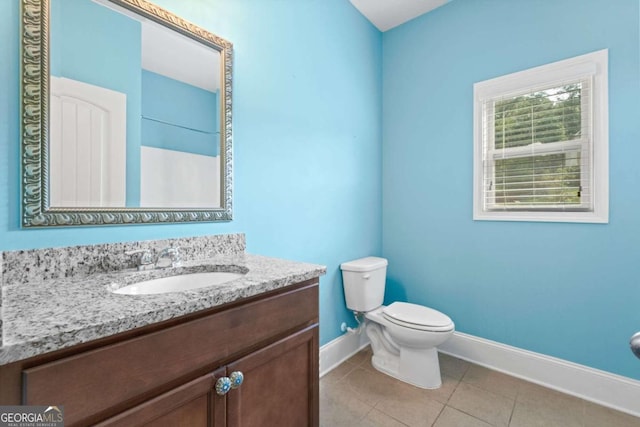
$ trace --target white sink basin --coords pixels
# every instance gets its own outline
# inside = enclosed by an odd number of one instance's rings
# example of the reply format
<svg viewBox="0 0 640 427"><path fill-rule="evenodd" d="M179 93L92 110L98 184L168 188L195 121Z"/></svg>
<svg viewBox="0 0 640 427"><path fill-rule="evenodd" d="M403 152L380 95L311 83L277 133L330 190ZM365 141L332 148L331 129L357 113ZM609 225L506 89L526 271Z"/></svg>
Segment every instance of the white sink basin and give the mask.
<svg viewBox="0 0 640 427"><path fill-rule="evenodd" d="M113 292L119 294L134 295L157 294L190 290L219 285L242 277L245 273L225 272L201 272L197 273L184 274L147 280L131 284L115 290Z"/></svg>

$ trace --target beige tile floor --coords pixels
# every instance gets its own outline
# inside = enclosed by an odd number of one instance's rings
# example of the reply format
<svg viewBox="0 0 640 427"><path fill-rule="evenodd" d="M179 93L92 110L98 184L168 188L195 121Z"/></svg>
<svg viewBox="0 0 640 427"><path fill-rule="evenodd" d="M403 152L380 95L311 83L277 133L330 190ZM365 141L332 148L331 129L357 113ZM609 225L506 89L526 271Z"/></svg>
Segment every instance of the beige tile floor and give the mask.
<svg viewBox="0 0 640 427"><path fill-rule="evenodd" d="M494 371L442 354L440 358L443 386L436 390L423 390L396 380L375 370L370 363L371 352L368 348L355 355L322 378L320 382L320 424L324 427L370 427L432 426L437 427L479 427L494 426L527 427L533 426L548 427L640 427L640 419Z"/></svg>

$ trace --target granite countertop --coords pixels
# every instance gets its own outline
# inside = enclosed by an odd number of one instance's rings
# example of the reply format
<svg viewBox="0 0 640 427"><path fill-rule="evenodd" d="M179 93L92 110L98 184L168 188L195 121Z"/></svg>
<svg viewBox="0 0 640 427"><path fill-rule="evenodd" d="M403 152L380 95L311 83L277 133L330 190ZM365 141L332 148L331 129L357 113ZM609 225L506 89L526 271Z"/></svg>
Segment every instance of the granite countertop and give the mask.
<svg viewBox="0 0 640 427"><path fill-rule="evenodd" d="M167 275L168 269L139 272L132 270L97 274L82 278L63 278L44 280L26 287L19 284L5 284L2 289L2 345L0 349L0 365L20 360L173 318L188 314L280 288L323 275L327 271L324 266L242 253L214 256L207 259L183 263L183 267L195 269L203 265L210 269L212 265L217 266L223 271L249 272L241 278L212 287L154 295L124 295L112 293L112 289L123 286L139 277L152 278Z"/></svg>

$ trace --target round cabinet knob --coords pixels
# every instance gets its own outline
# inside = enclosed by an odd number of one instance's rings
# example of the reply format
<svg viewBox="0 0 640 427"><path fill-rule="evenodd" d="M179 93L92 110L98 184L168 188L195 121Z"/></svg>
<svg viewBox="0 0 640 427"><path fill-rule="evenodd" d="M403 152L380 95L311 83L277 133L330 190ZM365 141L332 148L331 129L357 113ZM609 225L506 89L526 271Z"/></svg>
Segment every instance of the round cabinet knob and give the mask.
<svg viewBox="0 0 640 427"><path fill-rule="evenodd" d="M240 371L233 371L230 376L231 388L235 389L236 388L237 388L243 383L244 377L243 373Z"/></svg>
<svg viewBox="0 0 640 427"><path fill-rule="evenodd" d="M630 342L630 346L633 353L639 358L640 358L640 332L634 334L631 339Z"/></svg>
<svg viewBox="0 0 640 427"><path fill-rule="evenodd" d="M217 394L219 395L223 395L227 394L232 387L232 382L229 377L220 377L216 382L215 389Z"/></svg>

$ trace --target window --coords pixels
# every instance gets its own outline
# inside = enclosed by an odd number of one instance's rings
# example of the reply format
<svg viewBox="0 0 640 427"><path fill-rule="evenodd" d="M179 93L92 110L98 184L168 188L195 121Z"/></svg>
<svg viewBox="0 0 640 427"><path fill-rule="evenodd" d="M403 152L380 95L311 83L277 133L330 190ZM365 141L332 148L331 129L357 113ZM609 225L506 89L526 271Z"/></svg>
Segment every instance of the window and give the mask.
<svg viewBox="0 0 640 427"><path fill-rule="evenodd" d="M474 220L503 220L581 222L608 222L608 140L607 49L478 83L474 87Z"/></svg>

